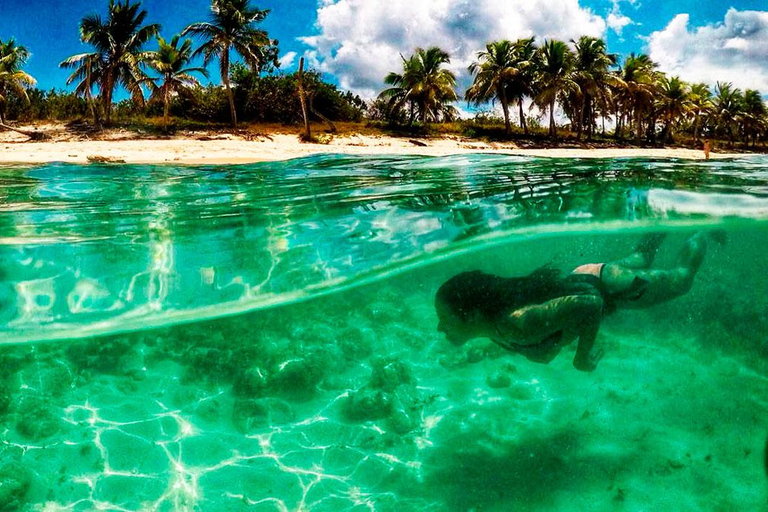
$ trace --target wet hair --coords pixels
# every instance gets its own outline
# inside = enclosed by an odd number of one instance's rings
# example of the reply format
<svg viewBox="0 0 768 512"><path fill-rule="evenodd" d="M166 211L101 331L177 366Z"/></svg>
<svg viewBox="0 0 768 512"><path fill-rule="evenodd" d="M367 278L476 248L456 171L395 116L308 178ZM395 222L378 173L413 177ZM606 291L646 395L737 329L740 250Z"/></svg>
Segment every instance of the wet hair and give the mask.
<svg viewBox="0 0 768 512"><path fill-rule="evenodd" d="M447 281L437 290L436 299L444 304L462 320L466 320L474 313L478 313L487 319L509 314L513 310L532 304L539 304L558 297L569 295L598 295L604 298L608 295L599 279L590 275L570 275L561 279L559 270L548 267L543 267L524 277L506 278L485 273L477 270L458 274Z"/></svg>

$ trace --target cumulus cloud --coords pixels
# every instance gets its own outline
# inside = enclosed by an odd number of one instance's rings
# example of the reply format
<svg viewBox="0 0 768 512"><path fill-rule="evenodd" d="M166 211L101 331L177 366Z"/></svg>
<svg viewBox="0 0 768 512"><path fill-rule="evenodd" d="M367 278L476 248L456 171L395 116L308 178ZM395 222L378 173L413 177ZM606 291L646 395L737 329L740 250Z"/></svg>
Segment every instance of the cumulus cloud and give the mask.
<svg viewBox="0 0 768 512"><path fill-rule="evenodd" d="M280 69L287 70L292 67L296 60L297 53L293 51L289 51L279 59Z"/></svg>
<svg viewBox="0 0 768 512"><path fill-rule="evenodd" d="M627 3L632 6L637 6L637 0L612 0L612 8L606 19L606 23L608 27L615 32L618 36L622 35L623 30L626 26L636 24L633 20L624 14L622 13L621 4L623 3Z"/></svg>
<svg viewBox="0 0 768 512"><path fill-rule="evenodd" d="M312 49L306 54L312 66L337 77L341 87L369 98L373 97L384 88L383 79L389 72L402 70L401 55L408 57L416 47L439 46L451 55L451 69L459 76L460 86L465 88L470 81L467 67L488 42L504 38L513 40L518 38L535 36L540 41L546 38L575 39L582 35L605 36L606 20L579 5L579 0L486 0L320 0L317 16L318 35L301 39Z"/></svg>
<svg viewBox="0 0 768 512"><path fill-rule="evenodd" d="M726 14L723 23L690 28L689 14L679 14L663 30L652 33L648 40L649 56L658 63L661 70L672 75L678 75L686 81L713 84L718 81L733 82L737 87L754 89L768 95L768 11L741 11L731 8Z"/></svg>

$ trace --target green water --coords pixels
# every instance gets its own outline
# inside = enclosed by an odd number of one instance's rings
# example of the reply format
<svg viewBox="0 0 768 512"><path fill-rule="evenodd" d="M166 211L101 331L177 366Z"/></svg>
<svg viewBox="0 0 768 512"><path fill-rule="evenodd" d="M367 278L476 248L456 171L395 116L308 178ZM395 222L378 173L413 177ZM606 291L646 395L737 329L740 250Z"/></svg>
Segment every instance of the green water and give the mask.
<svg viewBox="0 0 768 512"><path fill-rule="evenodd" d="M0 510L314 511L571 510L762 510L768 501L762 453L768 426L768 158L696 163L671 160L554 160L488 156L438 158L325 156L270 164L224 167L74 166L0 167ZM597 341L606 354L593 374L575 371L571 346L548 365L532 363L480 338L457 349L438 332L432 298L442 282L460 272L476 269L505 276L523 275L547 263L566 272L581 264L626 256L644 232L669 232L654 266L670 266L688 235L715 229L727 232L726 245L711 244L690 293L668 303L644 310L620 311L603 319Z"/></svg>

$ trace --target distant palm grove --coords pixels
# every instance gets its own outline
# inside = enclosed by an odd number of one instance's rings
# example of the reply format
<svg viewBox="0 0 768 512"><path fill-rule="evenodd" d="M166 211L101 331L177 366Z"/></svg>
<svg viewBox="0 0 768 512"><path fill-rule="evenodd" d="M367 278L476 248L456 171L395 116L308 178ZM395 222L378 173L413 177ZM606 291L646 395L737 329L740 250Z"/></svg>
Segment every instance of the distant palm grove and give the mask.
<svg viewBox="0 0 768 512"><path fill-rule="evenodd" d="M690 141L712 138L753 146L768 140L768 109L758 90L740 90L728 82L690 84L661 72L648 56L631 54L620 63L601 38L585 36L573 41L544 40L540 44L533 38L489 42L468 69L473 81L463 94L457 91L457 76L449 69L450 55L439 47L417 48L411 56L402 58L402 68L383 77L384 87L376 99L368 102L325 81L313 70L302 75L312 114L335 121L374 121L397 129L428 131L442 125L457 125L465 135L487 135L502 139L530 135L590 140L610 136L639 143L671 143L683 138ZM79 23L79 36L93 51L65 58L60 65L72 72L67 81L74 91L35 89L35 78L23 71L31 52L12 38L0 39L0 129L9 121L88 119L96 127L114 124L114 118L156 117L165 131L176 120L237 125L238 121L298 124L302 116L297 90L297 73L278 73L278 42L257 26L270 14L251 5L250 0L212 0L209 20L189 24L181 33L162 38L160 25L146 22L147 12L129 0L109 0L106 15L88 14ZM201 86L200 79L208 76L208 65L216 60L222 86ZM463 98L477 110L473 119L460 120L456 104ZM129 93L130 98L116 103L113 97L118 85ZM499 105L501 114L488 113L488 105ZM202 56L203 67L191 65L197 56Z"/></svg>

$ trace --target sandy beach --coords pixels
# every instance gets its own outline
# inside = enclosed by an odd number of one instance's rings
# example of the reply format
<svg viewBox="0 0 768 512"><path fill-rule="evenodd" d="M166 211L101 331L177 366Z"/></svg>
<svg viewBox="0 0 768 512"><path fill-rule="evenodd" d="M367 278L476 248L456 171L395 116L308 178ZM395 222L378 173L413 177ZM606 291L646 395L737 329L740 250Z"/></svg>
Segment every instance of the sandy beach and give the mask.
<svg viewBox="0 0 768 512"><path fill-rule="evenodd" d="M438 156L474 153L487 153L547 157L578 158L654 157L692 159L704 159L703 151L681 148L619 148L591 147L587 142L578 147L538 148L521 148L513 142L489 142L452 136L435 137L419 140L382 135L348 134L330 136L323 133L324 143L300 143L296 134L287 133L261 134L242 132L237 134L188 132L165 138L151 138L142 134L125 130L113 130L99 135L98 140L89 140L88 136L49 129L50 138L42 142L28 141L24 135L8 132L0 132L0 162L33 164L51 162L84 163L91 161L109 161L119 163L152 164L174 163L179 164L235 164L282 160L324 153L360 155L375 155L380 154ZM711 154L711 158L726 158L740 155L720 152Z"/></svg>

